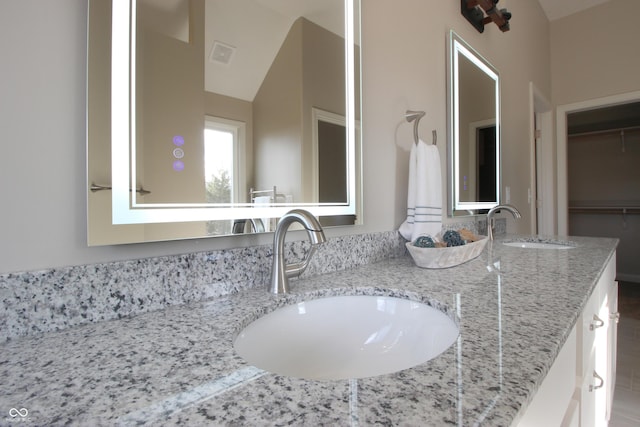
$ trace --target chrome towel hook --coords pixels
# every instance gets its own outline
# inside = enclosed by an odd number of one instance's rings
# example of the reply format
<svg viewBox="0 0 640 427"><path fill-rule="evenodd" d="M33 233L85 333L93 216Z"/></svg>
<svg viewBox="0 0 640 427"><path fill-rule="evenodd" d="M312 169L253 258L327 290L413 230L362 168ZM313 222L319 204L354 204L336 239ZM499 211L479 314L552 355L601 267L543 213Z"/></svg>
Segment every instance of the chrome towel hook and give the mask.
<svg viewBox="0 0 640 427"><path fill-rule="evenodd" d="M414 141L417 145L419 140L418 132L418 128L420 119L426 115L426 112L422 111L407 110L405 116L407 122L414 122L413 132L414 134ZM437 131L433 129L432 134L433 140L432 144L436 146L437 140Z"/></svg>
<svg viewBox="0 0 640 427"><path fill-rule="evenodd" d="M426 112L422 111L407 110L405 117L408 123L414 121L413 133L414 131L414 141L417 145L419 140L418 132L418 128L420 119L426 115Z"/></svg>

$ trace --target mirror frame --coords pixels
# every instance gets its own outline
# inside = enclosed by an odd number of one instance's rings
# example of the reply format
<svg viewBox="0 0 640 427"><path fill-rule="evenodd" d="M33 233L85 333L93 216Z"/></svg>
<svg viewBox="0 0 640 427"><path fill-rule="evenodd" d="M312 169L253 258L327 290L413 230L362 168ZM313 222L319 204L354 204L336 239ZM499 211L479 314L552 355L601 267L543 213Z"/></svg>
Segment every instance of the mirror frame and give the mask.
<svg viewBox="0 0 640 427"><path fill-rule="evenodd" d="M316 216L356 215L359 195L356 171L360 168L356 155L355 76L355 43L361 39L356 37L355 9L357 0L344 0L345 12L345 49L346 117L349 167L348 176L347 203L274 203L270 206L264 207L249 203L223 204L210 205L204 204L141 204L136 201L137 192L129 190L135 188L135 174L130 167L135 164L135 152L132 148L136 132L135 125L135 63L130 60L135 57L136 0L113 0L112 24L111 111L112 179L112 224L136 224L224 220L280 217L293 208L304 208Z"/></svg>
<svg viewBox="0 0 640 427"><path fill-rule="evenodd" d="M448 173L449 193L449 216L462 216L477 215L496 206L500 203L501 175L501 144L500 131L501 127L500 104L500 83L499 74L496 68L451 29L447 38L448 66L447 78L449 139L448 144L449 169ZM496 143L496 200L487 202L473 201L460 201L460 164L459 160L460 146L459 87L458 61L459 54L464 56L495 82L495 111Z"/></svg>

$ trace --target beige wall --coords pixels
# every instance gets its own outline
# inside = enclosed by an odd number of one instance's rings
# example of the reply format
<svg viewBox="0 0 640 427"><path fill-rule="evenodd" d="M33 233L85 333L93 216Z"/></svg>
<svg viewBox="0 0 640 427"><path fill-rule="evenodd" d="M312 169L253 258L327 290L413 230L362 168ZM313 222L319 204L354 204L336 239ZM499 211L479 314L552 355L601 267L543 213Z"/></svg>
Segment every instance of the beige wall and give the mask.
<svg viewBox="0 0 640 427"><path fill-rule="evenodd" d="M299 19L292 26L253 101L255 166L255 186L260 190L266 190L276 186L279 193L292 195L295 200L300 200L301 194L302 169L301 165L302 153L302 91L304 83L302 69L303 64L301 58L303 42L304 20ZM288 166L274 168L275 160L279 164Z"/></svg>
<svg viewBox="0 0 640 427"><path fill-rule="evenodd" d="M412 143L412 127L404 121L405 109L425 110L428 114L421 120L420 134L429 139L432 128L438 131L442 171L446 171L446 129L445 40L448 29L453 29L500 71L502 94L503 187L510 186L512 201L523 213L524 218L516 222L508 218L508 231L529 232L528 200L530 152L529 145L529 81L533 82L550 99L549 44L549 24L537 1L513 1L500 3L513 13L511 31L502 34L495 26L489 26L483 34L478 33L460 14L458 2L439 2L436 14L428 2L416 1L396 2L363 2L363 127L365 183L365 224L373 224L382 229L396 229L404 218L406 206L407 166L410 147Z"/></svg>
<svg viewBox="0 0 640 427"><path fill-rule="evenodd" d="M15 271L251 245L271 243L272 236L253 236L86 248L86 241L85 104L86 28L87 0L57 0L53 2L22 0L0 2L0 48L4 65L0 85L0 127L3 133L3 166L0 170L2 217L0 224L0 272ZM492 26L480 35L460 15L458 1L439 2L436 10L431 2L419 0L364 1L362 14L363 98L362 130L364 141L364 226L326 230L329 235L396 230L405 215L408 154L412 141L412 126L404 121L405 109L424 109L428 115L421 120L420 134L429 136L432 128L438 131L442 166L445 171L446 145L445 43L447 30L451 27L495 65L501 74L503 99L504 184L512 187L513 203L526 213L529 182L529 82L533 81L544 94L551 97L549 24L536 1L504 1L500 4L513 12L512 31L503 34ZM527 218L516 222L508 219L509 231L529 232Z"/></svg>
<svg viewBox="0 0 640 427"><path fill-rule="evenodd" d="M344 72L345 66L344 39L314 23L306 20L304 24L302 57L304 74L303 81L302 120L303 134L302 159L302 200L313 200L314 190L313 164L314 160L312 149L312 129L313 125L311 112L313 107L340 115L345 117L345 83Z"/></svg>
<svg viewBox="0 0 640 427"><path fill-rule="evenodd" d="M557 106L640 90L640 24L636 21L640 15L640 0L610 0L602 5L588 9L578 14L554 21L551 25L551 67L553 79L552 85L553 93L552 101Z"/></svg>
<svg viewBox="0 0 640 427"><path fill-rule="evenodd" d="M640 199L640 167L640 130L626 130L624 138L627 142L622 145L620 132L613 130L610 132L586 135L570 136L568 143L568 157L571 161L569 167L569 200L573 203L582 204L619 205L623 203L635 202ZM601 175L593 171L602 171Z"/></svg>
<svg viewBox="0 0 640 427"><path fill-rule="evenodd" d="M204 203L206 199L204 176L204 137L203 133L204 99L203 91L204 73L203 37L194 37L193 42L188 44L156 32L147 30L139 38L137 72L145 77L137 87L138 107L136 125L137 132L136 143L138 165L137 178L152 193L144 197L144 203ZM183 152L184 171L173 171L173 138L176 134L184 138ZM199 26L203 31L204 23L202 19Z"/></svg>
<svg viewBox="0 0 640 427"><path fill-rule="evenodd" d="M317 108L344 116L345 112L344 51L344 39L301 17L293 24L257 94L253 103L255 164L255 186L259 189L268 189L277 186L279 192L292 196L294 201L311 201L315 192L312 188L313 178L312 133L312 108ZM287 165L287 167L273 168L274 164Z"/></svg>

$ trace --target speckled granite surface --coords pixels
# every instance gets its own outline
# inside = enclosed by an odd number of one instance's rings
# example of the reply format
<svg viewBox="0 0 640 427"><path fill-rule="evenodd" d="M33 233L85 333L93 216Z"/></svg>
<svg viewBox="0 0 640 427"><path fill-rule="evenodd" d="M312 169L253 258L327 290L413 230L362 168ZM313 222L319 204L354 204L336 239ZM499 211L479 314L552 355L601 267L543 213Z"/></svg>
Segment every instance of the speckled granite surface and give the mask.
<svg viewBox="0 0 640 427"><path fill-rule="evenodd" d="M223 250L54 269L32 272L1 274L0 279L0 342L15 337L60 330L84 324L125 317L177 305L195 302L233 293L257 286L265 286L270 277L272 249L271 245ZM405 250L402 238L395 232L335 237L320 246L304 276L309 276L347 269L403 254ZM306 240L286 244L286 259L302 259L310 247Z"/></svg>
<svg viewBox="0 0 640 427"><path fill-rule="evenodd" d="M37 425L357 425L470 425L507 426L531 399L571 329L618 242L614 239L569 238L577 247L565 251L511 248L498 240L489 244L478 258L455 268L440 270L418 269L407 256L346 270L291 281L293 293L285 299L272 297L260 287L206 301L145 313L135 317L96 323L41 335L10 340L0 347L0 376L3 382L0 397L0 424L13 424L17 419ZM457 343L433 360L402 372L364 379L337 381L308 381L266 373L246 364L234 351L231 343L242 325L277 306L308 298L355 293L401 296L412 299L438 301L459 317L461 333Z"/></svg>
<svg viewBox="0 0 640 427"><path fill-rule="evenodd" d="M204 252L44 270L40 271L0 274L0 342L16 337L38 334L101 321L121 318L183 304L196 302L266 285L270 277L272 245ZM348 269L404 254L404 240L396 231L334 237L319 247L303 277ZM305 240L286 243L286 256L288 260L303 259L310 247ZM486 220L475 222L462 222L447 224L445 228L467 228L486 235ZM499 219L496 225L496 234L504 233L506 221Z"/></svg>

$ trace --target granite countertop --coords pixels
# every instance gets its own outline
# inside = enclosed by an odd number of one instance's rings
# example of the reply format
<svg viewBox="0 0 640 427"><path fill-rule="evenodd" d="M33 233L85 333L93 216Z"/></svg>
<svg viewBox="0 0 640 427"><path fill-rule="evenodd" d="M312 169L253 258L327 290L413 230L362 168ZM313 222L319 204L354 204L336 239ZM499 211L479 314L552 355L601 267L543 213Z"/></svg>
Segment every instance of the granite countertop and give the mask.
<svg viewBox="0 0 640 427"><path fill-rule="evenodd" d="M510 425L529 403L572 328L616 246L617 239L571 237L577 247L566 250L519 249L503 245L500 240L490 242L478 258L455 268L436 270L418 269L409 256L387 260L350 270L291 281L292 294L284 299L271 296L262 288L198 303L36 336L11 340L0 346L0 374L3 382L0 398L0 425L14 425L17 420L39 425L250 425ZM280 305L315 297L356 293L393 296L439 302L450 315L458 317L461 333L458 341L441 355L421 365L392 374L356 380L314 381L291 378L268 373L246 364L233 350L232 342L243 325Z"/></svg>

